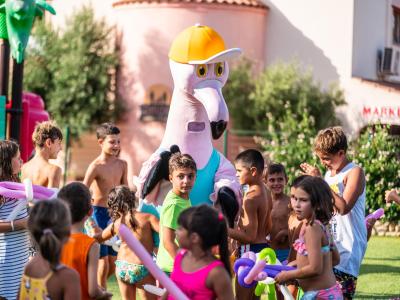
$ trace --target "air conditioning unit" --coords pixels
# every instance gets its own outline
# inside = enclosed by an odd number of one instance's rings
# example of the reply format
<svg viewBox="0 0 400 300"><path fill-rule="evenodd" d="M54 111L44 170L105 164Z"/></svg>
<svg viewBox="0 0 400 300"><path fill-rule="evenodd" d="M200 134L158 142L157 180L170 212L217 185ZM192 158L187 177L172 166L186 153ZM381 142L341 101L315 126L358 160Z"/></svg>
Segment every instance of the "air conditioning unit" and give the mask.
<svg viewBox="0 0 400 300"><path fill-rule="evenodd" d="M400 72L399 68L400 66L400 47L395 46L397 47L388 47L384 48L383 56L381 62L381 72L385 75L398 76Z"/></svg>

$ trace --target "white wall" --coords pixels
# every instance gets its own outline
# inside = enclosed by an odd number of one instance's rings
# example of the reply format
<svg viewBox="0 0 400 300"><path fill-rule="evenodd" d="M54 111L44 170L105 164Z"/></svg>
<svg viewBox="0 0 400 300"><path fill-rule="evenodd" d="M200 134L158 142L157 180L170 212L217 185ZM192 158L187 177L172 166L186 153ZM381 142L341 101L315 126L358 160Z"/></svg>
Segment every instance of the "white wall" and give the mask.
<svg viewBox="0 0 400 300"><path fill-rule="evenodd" d="M391 8L388 0L354 0L354 16L353 61L352 63L353 67L352 75L356 77L371 79L377 79L377 57L378 51L383 51L384 47L387 46L387 36L390 36L390 44L391 42L391 26L389 29L390 22L388 22L388 13L391 14Z"/></svg>
<svg viewBox="0 0 400 300"><path fill-rule="evenodd" d="M351 61L353 34L352 30L353 24L353 0L295 0L263 0L270 7L267 24L266 63L270 64L280 60L287 61L296 57L300 62L313 68L315 78L321 82L323 86L327 86L332 82L336 82L341 78L351 76Z"/></svg>
<svg viewBox="0 0 400 300"><path fill-rule="evenodd" d="M75 11L79 10L83 5L91 5L94 9L95 15L98 17L106 17L108 24L112 25L115 23L114 10L112 7L113 0L54 0L48 1L55 9L57 14L53 17L51 17L52 23L57 26L62 27L65 25L66 18L70 15Z"/></svg>

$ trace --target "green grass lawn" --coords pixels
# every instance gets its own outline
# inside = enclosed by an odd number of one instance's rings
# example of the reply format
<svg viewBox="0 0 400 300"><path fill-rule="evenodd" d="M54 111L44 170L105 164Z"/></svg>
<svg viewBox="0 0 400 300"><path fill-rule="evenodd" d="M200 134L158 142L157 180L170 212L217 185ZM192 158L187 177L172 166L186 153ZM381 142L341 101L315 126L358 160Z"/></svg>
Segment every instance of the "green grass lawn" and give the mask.
<svg viewBox="0 0 400 300"><path fill-rule="evenodd" d="M400 238L376 237L372 237L368 244L366 255L365 255L358 280L357 288L356 299L386 299L400 297Z"/></svg>
<svg viewBox="0 0 400 300"><path fill-rule="evenodd" d="M400 238L376 237L372 237L368 244L367 251L362 264L360 275L358 279L356 299L387 299L400 297ZM114 277L111 277L108 283L108 288L114 295L113 299L121 299L119 295L118 285Z"/></svg>

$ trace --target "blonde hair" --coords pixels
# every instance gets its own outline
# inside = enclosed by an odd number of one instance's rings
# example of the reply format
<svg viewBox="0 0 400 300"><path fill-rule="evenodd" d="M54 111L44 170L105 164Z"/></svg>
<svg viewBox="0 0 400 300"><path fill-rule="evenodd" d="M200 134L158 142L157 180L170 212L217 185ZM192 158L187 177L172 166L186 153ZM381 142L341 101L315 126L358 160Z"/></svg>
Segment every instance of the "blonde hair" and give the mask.
<svg viewBox="0 0 400 300"><path fill-rule="evenodd" d="M319 131L317 136L314 142L314 150L316 153L329 154L335 154L341 150L347 151L348 145L346 136L341 126L337 126L335 127L330 127Z"/></svg>
<svg viewBox="0 0 400 300"><path fill-rule="evenodd" d="M31 235L36 243L39 247L40 253L44 259L48 261L52 270L56 271L59 264L63 245L70 233L71 223L71 219L69 210L65 203L61 200L55 199L53 200L43 200L37 203L33 208L30 213L28 221L28 227Z"/></svg>
<svg viewBox="0 0 400 300"><path fill-rule="evenodd" d="M51 139L53 143L57 138L61 140L63 139L63 136L61 131L54 121L45 121L40 123L36 125L32 136L32 140L36 148L37 147L41 148L44 146L47 139Z"/></svg>

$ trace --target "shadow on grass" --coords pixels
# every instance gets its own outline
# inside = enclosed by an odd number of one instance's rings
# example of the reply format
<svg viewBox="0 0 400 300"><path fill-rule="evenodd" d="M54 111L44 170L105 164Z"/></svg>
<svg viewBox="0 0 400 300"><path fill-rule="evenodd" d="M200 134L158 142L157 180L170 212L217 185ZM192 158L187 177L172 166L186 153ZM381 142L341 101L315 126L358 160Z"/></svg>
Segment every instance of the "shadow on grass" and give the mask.
<svg viewBox="0 0 400 300"><path fill-rule="evenodd" d="M364 275L366 274L375 273L395 273L399 274L400 272L400 267L397 267L385 265L368 264L364 264L361 268L361 272L360 273Z"/></svg>
<svg viewBox="0 0 400 300"><path fill-rule="evenodd" d="M386 295L378 294L358 293L356 293L355 300L362 299L397 299L395 300L400 299L400 294L390 294Z"/></svg>
<svg viewBox="0 0 400 300"><path fill-rule="evenodd" d="M365 260L378 260L383 261L381 260L388 261L400 261L400 256L396 256L398 257L385 258L387 257L384 258L380 257L381 258L377 257L365 257Z"/></svg>

